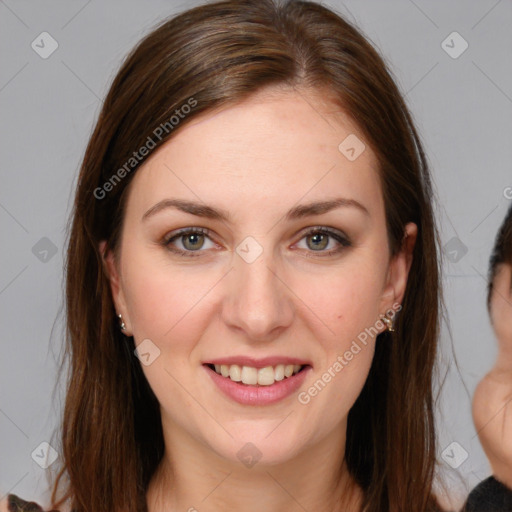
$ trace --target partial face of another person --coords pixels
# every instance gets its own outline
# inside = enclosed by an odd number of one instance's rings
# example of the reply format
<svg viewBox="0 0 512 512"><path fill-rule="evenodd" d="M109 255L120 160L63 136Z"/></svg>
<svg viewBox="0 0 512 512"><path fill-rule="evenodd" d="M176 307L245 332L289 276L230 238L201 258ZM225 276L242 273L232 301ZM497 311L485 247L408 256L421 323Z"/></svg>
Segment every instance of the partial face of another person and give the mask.
<svg viewBox="0 0 512 512"><path fill-rule="evenodd" d="M151 155L137 172L130 185L120 244L120 262L117 268L110 252L107 257L114 302L137 346L143 342L151 364L141 366L160 404L164 431L183 436L217 456L239 463L239 449L251 441L261 453L260 464L274 464L291 459L325 440L345 434L347 416L367 378L374 352L376 331L385 329L378 318L403 298L417 227L408 223L406 248L391 259L376 157L368 145L359 155L360 145L353 151L338 148L347 137L364 139L360 129L348 116L313 93L266 89L240 104L199 116ZM214 368L225 360L228 370L231 377L218 375ZM302 370L288 378L290 364L299 364Z"/></svg>
<svg viewBox="0 0 512 512"><path fill-rule="evenodd" d="M506 347L512 353L512 265L505 263L500 263L497 267L493 285L493 291L491 296L490 309L490 316L494 332L500 343L500 346Z"/></svg>

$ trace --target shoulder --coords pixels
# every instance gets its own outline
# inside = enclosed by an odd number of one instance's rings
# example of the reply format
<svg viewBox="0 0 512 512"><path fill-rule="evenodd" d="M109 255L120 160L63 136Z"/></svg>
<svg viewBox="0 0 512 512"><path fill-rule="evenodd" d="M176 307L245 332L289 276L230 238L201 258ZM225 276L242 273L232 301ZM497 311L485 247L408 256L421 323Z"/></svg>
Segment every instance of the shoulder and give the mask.
<svg viewBox="0 0 512 512"><path fill-rule="evenodd" d="M463 512L508 512L512 510L512 490L491 476L476 486L469 495L463 509Z"/></svg>
<svg viewBox="0 0 512 512"><path fill-rule="evenodd" d="M5 498L0 501L0 512L46 512L40 505L35 502L31 501L27 501L21 498L14 494L8 494ZM47 511L50 512L64 512L57 510Z"/></svg>

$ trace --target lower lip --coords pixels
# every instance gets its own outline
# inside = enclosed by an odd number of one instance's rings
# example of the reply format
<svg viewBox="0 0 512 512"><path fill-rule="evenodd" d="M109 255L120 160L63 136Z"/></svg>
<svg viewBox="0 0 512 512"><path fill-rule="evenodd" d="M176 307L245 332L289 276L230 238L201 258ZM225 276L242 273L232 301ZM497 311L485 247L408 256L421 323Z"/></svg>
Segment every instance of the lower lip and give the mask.
<svg viewBox="0 0 512 512"><path fill-rule="evenodd" d="M308 366L296 374L268 386L252 386L233 381L229 377L224 377L218 374L208 366L203 365L213 381L224 394L238 403L245 405L268 405L279 401L289 396L299 389L303 383L308 373L312 368Z"/></svg>

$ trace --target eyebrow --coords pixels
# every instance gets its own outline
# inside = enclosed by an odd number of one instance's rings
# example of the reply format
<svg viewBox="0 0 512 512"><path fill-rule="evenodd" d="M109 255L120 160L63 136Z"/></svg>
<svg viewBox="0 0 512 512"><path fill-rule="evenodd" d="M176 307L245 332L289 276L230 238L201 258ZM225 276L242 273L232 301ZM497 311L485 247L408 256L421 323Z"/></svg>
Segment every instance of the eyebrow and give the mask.
<svg viewBox="0 0 512 512"><path fill-rule="evenodd" d="M159 202L146 211L142 217L143 221L165 209L172 208L200 217L216 220L231 222L231 215L226 210L187 200L169 198ZM315 202L303 205L296 206L292 208L286 213L285 218L288 221L311 216L323 214L335 209L342 207L354 207L366 215L370 215L368 209L362 204L356 200L348 198L336 198L330 200Z"/></svg>

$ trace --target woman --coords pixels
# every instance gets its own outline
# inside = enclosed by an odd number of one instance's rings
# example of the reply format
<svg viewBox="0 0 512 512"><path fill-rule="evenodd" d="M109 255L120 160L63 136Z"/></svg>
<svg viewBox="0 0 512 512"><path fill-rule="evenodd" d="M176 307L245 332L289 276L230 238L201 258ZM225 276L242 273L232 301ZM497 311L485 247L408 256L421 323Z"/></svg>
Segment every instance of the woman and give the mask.
<svg viewBox="0 0 512 512"><path fill-rule="evenodd" d="M162 24L135 48L113 82L83 160L77 191L67 259L67 318L71 372L62 427L63 466L53 488L52 508L68 511L159 511L276 510L432 511L441 509L433 492L436 449L432 396L432 379L439 328L440 293L437 234L432 213L430 177L421 143L402 98L380 57L356 29L327 9L314 3L292 2L279 6L267 1L224 1L194 8ZM68 480L59 499L63 477Z"/></svg>

